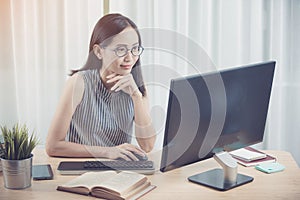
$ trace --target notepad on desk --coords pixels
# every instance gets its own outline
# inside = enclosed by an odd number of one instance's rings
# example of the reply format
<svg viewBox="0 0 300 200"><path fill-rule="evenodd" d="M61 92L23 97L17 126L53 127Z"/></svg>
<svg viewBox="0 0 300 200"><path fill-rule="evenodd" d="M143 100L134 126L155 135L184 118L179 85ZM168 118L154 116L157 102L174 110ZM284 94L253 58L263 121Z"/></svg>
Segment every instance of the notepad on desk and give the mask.
<svg viewBox="0 0 300 200"><path fill-rule="evenodd" d="M255 151L252 150L252 151L245 148L243 148L230 152L231 155L236 158L249 162L255 160L261 159L266 157L266 154L261 152Z"/></svg>
<svg viewBox="0 0 300 200"><path fill-rule="evenodd" d="M241 149L240 149L230 152L230 153L234 159L235 158L238 163L245 166L254 166L261 163L274 162L276 161L276 158L272 156L257 150L251 147L246 147Z"/></svg>
<svg viewBox="0 0 300 200"><path fill-rule="evenodd" d="M125 171L120 172L112 171L103 171L101 172L87 172L64 184L57 187L57 190L92 196L100 198L109 199L123 200L132 199L137 199L154 189L156 186L152 185L146 176L138 173Z"/></svg>

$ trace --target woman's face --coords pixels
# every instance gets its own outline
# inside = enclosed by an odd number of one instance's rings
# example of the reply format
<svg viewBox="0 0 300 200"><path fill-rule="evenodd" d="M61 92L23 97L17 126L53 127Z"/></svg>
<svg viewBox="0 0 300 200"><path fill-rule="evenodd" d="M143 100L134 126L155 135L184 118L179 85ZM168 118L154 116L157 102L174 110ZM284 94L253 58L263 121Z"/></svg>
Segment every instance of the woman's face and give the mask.
<svg viewBox="0 0 300 200"><path fill-rule="evenodd" d="M124 75L128 74L131 72L132 68L138 60L139 56L136 56L131 53L131 50L135 51L139 46L138 38L139 39L137 34L135 30L131 27L128 27L121 32L113 37L112 42L107 46L103 48L101 48L102 64L102 70L106 72L106 74L117 73L115 74Z"/></svg>

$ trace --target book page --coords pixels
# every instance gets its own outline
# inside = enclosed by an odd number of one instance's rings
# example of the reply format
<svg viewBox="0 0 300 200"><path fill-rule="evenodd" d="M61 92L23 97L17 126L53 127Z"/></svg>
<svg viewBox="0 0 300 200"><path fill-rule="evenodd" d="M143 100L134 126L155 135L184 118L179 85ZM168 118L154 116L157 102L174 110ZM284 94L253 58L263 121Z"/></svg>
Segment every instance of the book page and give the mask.
<svg viewBox="0 0 300 200"><path fill-rule="evenodd" d="M90 190L88 188L84 187L70 187L58 186L57 189L59 191L63 191L75 193L79 194L88 195L90 194Z"/></svg>
<svg viewBox="0 0 300 200"><path fill-rule="evenodd" d="M63 187L85 187L89 189L93 188L93 187L97 186L103 182L108 180L109 179L110 179L117 174L115 171L102 171L100 172L87 172L79 176L63 185L60 186Z"/></svg>
<svg viewBox="0 0 300 200"><path fill-rule="evenodd" d="M139 174L134 172L122 171L112 178L97 185L100 187L107 189L107 190L120 196L121 196L127 193L132 190L141 185L147 181L147 177L145 175ZM95 188L95 190L99 190L101 188Z"/></svg>
<svg viewBox="0 0 300 200"><path fill-rule="evenodd" d="M126 199L122 197L115 193L113 193L109 191L99 188L97 189L98 188L94 188L91 193L92 196L103 199L108 199L119 200L123 200Z"/></svg>
<svg viewBox="0 0 300 200"><path fill-rule="evenodd" d="M137 192L133 195L125 198L125 199L129 199L134 200L139 199L143 196L150 192L151 191L157 187L154 185L149 185L149 186L142 190Z"/></svg>
<svg viewBox="0 0 300 200"><path fill-rule="evenodd" d="M124 196L125 199L128 199L137 194L142 192L151 185L149 181L146 182L138 187L129 192L125 195Z"/></svg>
<svg viewBox="0 0 300 200"><path fill-rule="evenodd" d="M157 187L153 185L151 185L149 181L148 181L143 184L129 192L125 195L119 196L102 189L96 189L92 191L91 195L99 198L110 199L118 200L119 199L139 199L139 198L155 188Z"/></svg>

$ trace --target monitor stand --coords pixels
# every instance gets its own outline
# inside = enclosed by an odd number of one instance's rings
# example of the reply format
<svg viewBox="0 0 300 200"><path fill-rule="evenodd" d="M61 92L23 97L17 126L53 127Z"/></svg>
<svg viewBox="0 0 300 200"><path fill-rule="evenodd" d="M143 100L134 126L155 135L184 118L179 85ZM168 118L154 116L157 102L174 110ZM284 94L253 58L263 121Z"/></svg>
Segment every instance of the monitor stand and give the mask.
<svg viewBox="0 0 300 200"><path fill-rule="evenodd" d="M192 182L206 186L217 190L224 191L228 190L233 188L250 182L254 180L252 177L240 174L237 173L238 164L237 163L228 152L221 152L214 155L214 159L221 165L223 169L215 169L205 172L188 177L188 180Z"/></svg>

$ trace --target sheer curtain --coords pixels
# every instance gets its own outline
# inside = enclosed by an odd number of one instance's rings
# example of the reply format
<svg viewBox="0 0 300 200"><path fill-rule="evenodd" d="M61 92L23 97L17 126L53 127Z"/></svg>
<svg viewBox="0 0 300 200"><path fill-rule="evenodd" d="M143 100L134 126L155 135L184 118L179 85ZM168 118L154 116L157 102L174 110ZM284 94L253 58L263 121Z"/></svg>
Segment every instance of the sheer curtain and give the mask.
<svg viewBox="0 0 300 200"><path fill-rule="evenodd" d="M0 90L1 94L0 103L0 125L4 125L11 126L18 122L22 124L25 123L29 126L30 130L35 131L39 136L42 146L45 142L48 128L65 82L70 69L82 66L86 60L88 53L88 49L89 39L93 28L96 22L103 14L102 5L102 1L96 0L83 1L77 0L1 0L0 5L0 46Z"/></svg>
<svg viewBox="0 0 300 200"><path fill-rule="evenodd" d="M276 71L264 141L259 147L265 149L278 149L290 151L300 165L300 152L298 148L300 141L299 133L300 87L300 55L300 2L296 0L277 0L271 1L255 0L251 1L231 0L191 0L187 1L175 0L109 0L109 12L119 12L131 18L140 27L143 39L143 45L147 47L142 56L144 77L151 97L150 105L153 121L159 135L156 147L161 149L169 82L170 78L201 72L268 60L277 60ZM0 124L12 125L16 122L25 122L39 133L42 145L45 140L48 128L69 70L83 65L86 59L90 34L95 23L103 14L103 0L2 0L0 4L0 93Z"/></svg>
<svg viewBox="0 0 300 200"><path fill-rule="evenodd" d="M300 152L298 146L300 139L299 133L300 127L299 123L300 119L299 113L300 109L300 59L299 55L300 49L300 2L296 0L289 0L267 1L259 0L247 1L233 0L223 1L219 0L185 1L176 0L154 1L110 0L110 12L120 12L135 20L141 29L149 27L172 31L179 35L183 35L189 40L188 44L195 43L206 51L217 69L269 60L276 60L276 71L264 141L258 148L286 150L290 151L300 166ZM168 59L158 55L152 57L150 62L144 55L142 62L148 64L153 63L153 68L159 72L150 74L151 76L156 75L155 81L161 82L160 77L163 71L157 70L157 63L163 63L162 67L168 66L176 71L175 75L184 75L189 74L190 65L185 63L177 65L179 55L174 55ZM157 125L159 136L162 140L163 130L159 121L163 121L166 104L163 99L167 97L164 89L161 93L154 84L149 84L151 88L157 89L152 94L153 119ZM186 48L178 45L181 41L173 37L174 48ZM145 80L152 80L148 73L148 66L146 66ZM187 47L185 56L193 53ZM171 78L165 72L165 79ZM157 104L161 109L158 113Z"/></svg>

